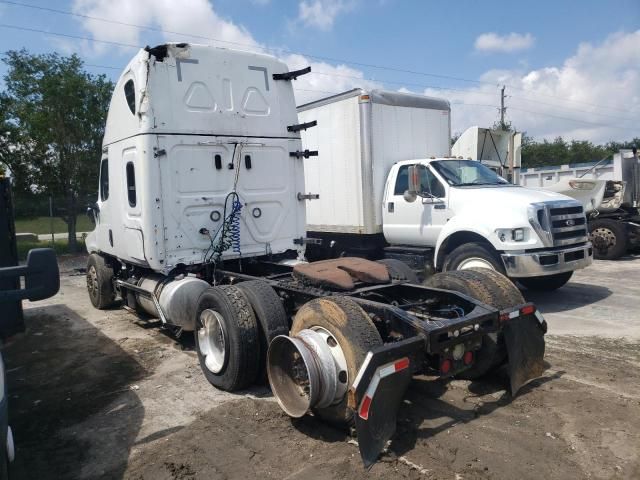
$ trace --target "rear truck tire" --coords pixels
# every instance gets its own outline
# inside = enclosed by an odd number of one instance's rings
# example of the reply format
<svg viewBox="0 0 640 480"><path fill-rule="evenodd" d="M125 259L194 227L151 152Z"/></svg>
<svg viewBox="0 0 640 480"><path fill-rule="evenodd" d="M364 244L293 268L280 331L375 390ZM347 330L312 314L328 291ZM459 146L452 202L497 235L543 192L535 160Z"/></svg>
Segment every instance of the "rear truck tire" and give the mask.
<svg viewBox="0 0 640 480"><path fill-rule="evenodd" d="M481 268L492 269L504 275L506 270L500 257L491 246L480 243L468 243L459 246L445 256L442 271L449 271L464 270L472 268Z"/></svg>
<svg viewBox="0 0 640 480"><path fill-rule="evenodd" d="M116 297L113 282L114 273L112 267L108 265L104 257L95 253L93 253L88 256L86 278L89 297L91 302L94 307L101 310L106 309L113 305Z"/></svg>
<svg viewBox="0 0 640 480"><path fill-rule="evenodd" d="M266 381L266 354L269 345L274 338L279 335L287 335L289 331L289 319L282 303L281 299L273 288L267 282L260 280L253 280L237 284L237 286L245 295L249 301L257 321L261 354L259 360L259 365L258 378L262 380Z"/></svg>
<svg viewBox="0 0 640 480"><path fill-rule="evenodd" d="M336 296L329 298L319 298L311 301L302 306L295 316L291 331L292 336L305 329L321 328L326 330L337 342L345 357L347 368L347 377L339 380L349 386L353 383L357 374L364 361L368 351L383 344L381 337L374 324L364 310L354 301L346 297ZM353 425L353 410L348 407L346 394L339 403L322 408L313 408L314 415L340 428L348 428Z"/></svg>
<svg viewBox="0 0 640 480"><path fill-rule="evenodd" d="M506 277L492 270L484 268L473 268L464 270L439 273L431 277L424 282L424 286L447 289L460 292L499 310L507 309L515 305L525 303L523 296L516 286ZM480 349L476 352L475 360L471 367L457 376L463 379L473 380L484 375L492 369L503 363L506 358L506 350L502 336L499 332L483 335Z"/></svg>
<svg viewBox="0 0 640 480"><path fill-rule="evenodd" d="M520 284L530 290L547 292L556 290L562 287L569 281L573 274L573 271L556 274L537 277L520 278L516 279Z"/></svg>
<svg viewBox="0 0 640 480"><path fill-rule="evenodd" d="M205 377L213 386L226 391L236 391L247 387L254 383L257 377L260 363L260 357L266 353L261 351L260 347L258 325L250 302L246 295L237 286L219 286L206 289L199 297L196 312L195 344L200 365Z"/></svg>
<svg viewBox="0 0 640 480"><path fill-rule="evenodd" d="M589 229L590 239L593 245L593 254L595 259L612 260L619 258L625 254L629 246L629 237L625 225L615 220L609 219L597 219L589 222Z"/></svg>
<svg viewBox="0 0 640 480"><path fill-rule="evenodd" d="M401 280L405 280L409 282L409 283L418 284L419 282L417 275L408 265L401 261L396 259L380 259L382 260L377 260L377 262L385 265L392 279Z"/></svg>

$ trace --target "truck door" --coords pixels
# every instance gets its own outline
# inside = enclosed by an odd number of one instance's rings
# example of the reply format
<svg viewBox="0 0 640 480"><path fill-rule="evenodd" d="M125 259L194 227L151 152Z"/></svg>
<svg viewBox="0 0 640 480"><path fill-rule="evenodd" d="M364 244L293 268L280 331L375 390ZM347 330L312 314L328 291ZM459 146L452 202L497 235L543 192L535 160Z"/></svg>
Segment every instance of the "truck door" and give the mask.
<svg viewBox="0 0 640 480"><path fill-rule="evenodd" d="M404 194L408 187L408 170L411 164L405 164L395 169L395 178L391 178L387 188L387 194L383 208L383 230L385 238L390 244L402 244L426 246L435 246L441 229L450 217L445 187L427 166L421 164L417 164L420 173L422 192L414 202L406 201ZM394 175L393 169L390 175Z"/></svg>
<svg viewBox="0 0 640 480"><path fill-rule="evenodd" d="M113 248L113 235L111 222L110 203L111 205L109 191L110 182L109 175L109 161L108 156L103 156L100 163L99 182L99 192L97 204L98 206L98 212L96 216L96 232L98 245L100 245L101 250L111 251Z"/></svg>

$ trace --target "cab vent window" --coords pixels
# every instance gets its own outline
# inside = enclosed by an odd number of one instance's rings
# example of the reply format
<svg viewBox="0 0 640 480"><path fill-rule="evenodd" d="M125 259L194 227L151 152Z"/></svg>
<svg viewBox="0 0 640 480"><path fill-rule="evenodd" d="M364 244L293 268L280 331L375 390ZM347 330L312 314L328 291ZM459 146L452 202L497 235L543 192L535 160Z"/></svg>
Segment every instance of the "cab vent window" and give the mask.
<svg viewBox="0 0 640 480"><path fill-rule="evenodd" d="M106 158L101 161L100 172L100 195L101 201L107 201L109 194L109 189L108 166L108 159Z"/></svg>
<svg viewBox="0 0 640 480"><path fill-rule="evenodd" d="M136 194L135 175L134 166L133 162L128 162L126 166L126 172L127 192L129 205L132 207L136 207Z"/></svg>
<svg viewBox="0 0 640 480"><path fill-rule="evenodd" d="M131 79L124 84L124 91L127 103L132 114L135 114L135 88L134 81Z"/></svg>

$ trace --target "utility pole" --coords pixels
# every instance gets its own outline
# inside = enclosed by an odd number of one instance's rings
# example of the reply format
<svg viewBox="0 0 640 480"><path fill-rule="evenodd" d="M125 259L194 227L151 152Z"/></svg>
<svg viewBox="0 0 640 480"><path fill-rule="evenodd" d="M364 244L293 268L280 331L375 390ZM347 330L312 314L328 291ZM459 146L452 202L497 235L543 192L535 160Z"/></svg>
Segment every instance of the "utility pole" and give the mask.
<svg viewBox="0 0 640 480"><path fill-rule="evenodd" d="M504 104L505 100L505 85L503 85L501 89L501 94L500 121L500 127L502 130L506 130L505 125L505 120L506 108Z"/></svg>

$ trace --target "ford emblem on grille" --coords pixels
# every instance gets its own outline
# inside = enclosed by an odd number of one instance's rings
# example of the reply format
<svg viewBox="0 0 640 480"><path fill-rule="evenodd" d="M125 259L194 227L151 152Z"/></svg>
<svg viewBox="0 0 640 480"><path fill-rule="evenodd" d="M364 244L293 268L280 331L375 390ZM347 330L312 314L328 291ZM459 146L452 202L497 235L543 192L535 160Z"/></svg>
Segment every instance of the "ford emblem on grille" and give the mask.
<svg viewBox="0 0 640 480"><path fill-rule="evenodd" d="M575 221L573 219L569 219L567 220L566 221L566 226L573 226L575 225Z"/></svg>

